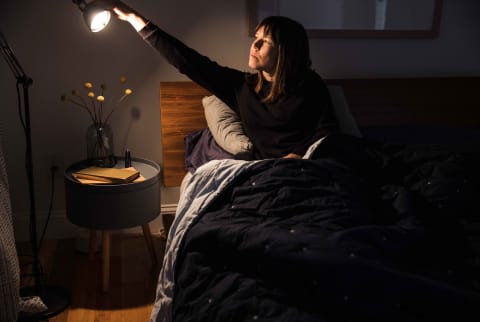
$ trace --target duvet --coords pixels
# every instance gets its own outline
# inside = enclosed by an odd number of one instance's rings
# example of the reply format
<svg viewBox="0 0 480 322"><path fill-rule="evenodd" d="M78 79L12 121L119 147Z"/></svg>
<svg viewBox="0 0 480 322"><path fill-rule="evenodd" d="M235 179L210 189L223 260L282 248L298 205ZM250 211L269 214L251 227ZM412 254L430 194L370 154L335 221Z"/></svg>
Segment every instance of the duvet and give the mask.
<svg viewBox="0 0 480 322"><path fill-rule="evenodd" d="M157 295L151 321L474 321L479 319L480 296L475 252L464 231L465 223L475 222L480 213L480 176L478 152L457 152L438 146L388 145L345 135L335 135L324 139L308 159L273 159L257 161L221 160L208 162L196 170L189 180L179 204L175 220L170 231L164 263L158 281Z"/></svg>

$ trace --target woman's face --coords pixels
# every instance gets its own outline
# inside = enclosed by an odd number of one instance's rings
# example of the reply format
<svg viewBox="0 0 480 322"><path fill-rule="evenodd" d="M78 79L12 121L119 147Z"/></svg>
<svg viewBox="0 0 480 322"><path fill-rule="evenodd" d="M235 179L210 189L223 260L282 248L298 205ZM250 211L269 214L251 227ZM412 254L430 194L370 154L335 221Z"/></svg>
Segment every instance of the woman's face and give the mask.
<svg viewBox="0 0 480 322"><path fill-rule="evenodd" d="M267 80L271 80L274 73L277 59L278 52L277 45L273 41L270 35L264 33L264 28L260 27L255 34L255 38L252 44L250 49L249 62L249 67L256 70L261 71L264 76Z"/></svg>

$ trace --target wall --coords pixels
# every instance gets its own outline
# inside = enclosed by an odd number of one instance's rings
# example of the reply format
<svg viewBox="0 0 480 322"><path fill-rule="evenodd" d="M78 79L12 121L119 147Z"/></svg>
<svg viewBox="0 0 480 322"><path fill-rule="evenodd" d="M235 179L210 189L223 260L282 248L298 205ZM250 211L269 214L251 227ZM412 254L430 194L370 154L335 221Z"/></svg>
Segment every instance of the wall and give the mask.
<svg viewBox="0 0 480 322"><path fill-rule="evenodd" d="M82 86L86 80L96 84L105 82L112 93L119 93L118 77L125 74L134 93L112 116L111 124L114 131L116 152L120 155L125 147L129 147L134 155L161 162L161 152L159 118L159 82L169 80L187 80L163 60L155 51L146 45L125 22L116 21L102 33L94 34L87 32L78 9L71 1L46 0L42 1L26 0L22 1L2 0L0 7L0 29L5 35L27 74L34 80L30 89L35 181L37 196L37 211L40 225L44 222L48 212L50 195L50 169L52 164L59 166L61 171L55 177L55 196L52 215L47 233L48 237L65 237L75 233L75 228L66 221L62 171L70 164L85 157L85 131L89 123L88 115L79 109L61 102L60 96ZM376 77L480 75L480 21L476 16L480 8L478 0L445 0L439 38L433 39L311 39L311 48L314 68L327 78L358 77ZM247 66L248 47L251 41L247 34L246 6L243 0L165 0L161 1L138 0L129 2L156 23L191 46L222 64L245 70ZM0 64L1 120L5 127L4 148L6 154L16 232L19 239L27 237L29 208L24 163L25 142L18 116L14 77L3 60ZM162 204L177 203L178 189L162 189ZM160 226L157 220L153 227Z"/></svg>

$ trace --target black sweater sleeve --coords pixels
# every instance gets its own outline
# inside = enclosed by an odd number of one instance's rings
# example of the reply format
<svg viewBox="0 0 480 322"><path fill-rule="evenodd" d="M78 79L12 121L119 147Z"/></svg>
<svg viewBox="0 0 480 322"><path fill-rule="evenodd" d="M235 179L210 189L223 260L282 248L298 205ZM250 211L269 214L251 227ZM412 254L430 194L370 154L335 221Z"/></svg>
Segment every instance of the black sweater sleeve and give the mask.
<svg viewBox="0 0 480 322"><path fill-rule="evenodd" d="M150 22L138 32L146 42L155 49L173 66L181 73L189 77L190 79L217 96L234 109L237 104L235 97L235 89L239 87L244 78L244 73L235 69L222 66L212 60L206 56L202 55L195 50L187 46L176 38L162 30Z"/></svg>

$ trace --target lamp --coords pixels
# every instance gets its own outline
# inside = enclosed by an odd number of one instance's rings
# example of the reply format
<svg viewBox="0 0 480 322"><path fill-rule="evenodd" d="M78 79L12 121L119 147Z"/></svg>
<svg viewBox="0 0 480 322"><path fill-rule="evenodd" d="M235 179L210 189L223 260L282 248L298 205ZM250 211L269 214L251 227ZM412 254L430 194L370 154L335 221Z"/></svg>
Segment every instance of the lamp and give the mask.
<svg viewBox="0 0 480 322"><path fill-rule="evenodd" d="M49 286L43 285L40 277L40 271L39 250L37 244L37 225L35 201L34 180L30 117L29 98L28 91L29 87L33 82L31 78L27 76L15 55L8 44L4 35L0 31L0 52L17 80L17 93L19 109L22 125L26 138L26 147L25 162L28 184L30 207L30 240L32 251L33 260L32 265L32 274L34 278L34 286L20 290L21 296L38 296L47 307L40 312L20 312L19 321L26 320L30 321L35 320L45 320L62 312L69 304L69 297L65 290L59 287ZM21 109L21 103L20 86L23 90L23 112Z"/></svg>
<svg viewBox="0 0 480 322"><path fill-rule="evenodd" d="M96 0L86 3L85 0L72 0L79 8L83 13L84 19L86 24L90 31L94 32L98 32L104 29L108 24L110 20L111 16L111 12L112 6L109 2L100 0Z"/></svg>

